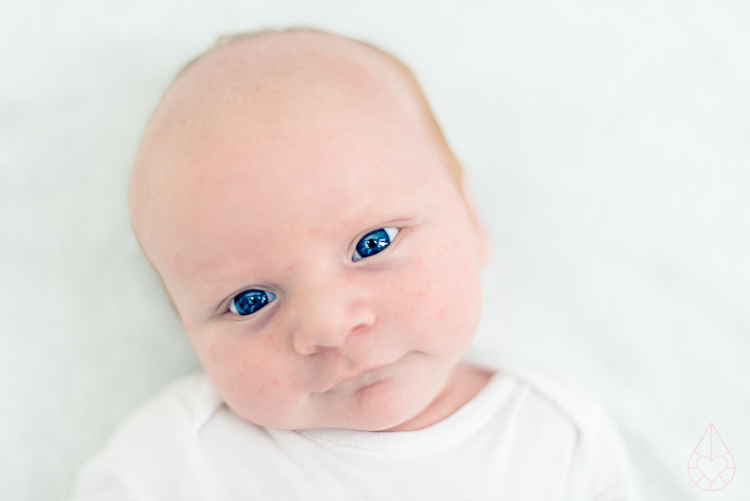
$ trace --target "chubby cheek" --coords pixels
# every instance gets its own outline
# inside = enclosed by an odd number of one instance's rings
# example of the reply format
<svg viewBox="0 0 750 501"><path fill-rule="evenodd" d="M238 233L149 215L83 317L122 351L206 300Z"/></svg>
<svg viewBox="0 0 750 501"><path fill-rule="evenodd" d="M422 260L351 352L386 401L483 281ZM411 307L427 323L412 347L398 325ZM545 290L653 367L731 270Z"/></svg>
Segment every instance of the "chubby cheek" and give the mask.
<svg viewBox="0 0 750 501"><path fill-rule="evenodd" d="M391 289L400 292L389 297L390 307L398 313L398 317L410 325L408 331L417 350L421 348L428 352L437 351L449 358L459 350L465 350L473 338L478 324L481 311L481 291L477 267L473 256L463 247L449 248L433 249L408 263L408 272L399 278L399 287Z"/></svg>
<svg viewBox="0 0 750 501"><path fill-rule="evenodd" d="M233 410L246 419L257 424L274 426L279 426L278 420L294 406L294 402L299 398L299 390L289 375L288 361L279 356L277 348L267 339L254 339L249 336L230 334L211 333L203 337L206 341L200 344L192 342L198 355L220 395Z"/></svg>

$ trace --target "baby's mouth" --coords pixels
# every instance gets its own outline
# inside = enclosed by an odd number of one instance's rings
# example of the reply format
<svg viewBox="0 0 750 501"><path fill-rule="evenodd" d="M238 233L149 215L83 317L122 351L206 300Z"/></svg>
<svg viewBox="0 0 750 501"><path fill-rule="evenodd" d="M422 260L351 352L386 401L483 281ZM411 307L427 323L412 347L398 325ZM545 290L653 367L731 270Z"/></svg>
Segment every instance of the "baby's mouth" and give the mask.
<svg viewBox="0 0 750 501"><path fill-rule="evenodd" d="M324 392L326 392L338 389L342 389L350 382L358 379L368 374L371 374L375 371L386 366L382 366L382 365L369 368L354 374L355 375L340 377L333 382Z"/></svg>
<svg viewBox="0 0 750 501"><path fill-rule="evenodd" d="M371 365L347 374L339 375L319 393L335 392L358 389L376 382L382 378L384 370L395 362Z"/></svg>
<svg viewBox="0 0 750 501"><path fill-rule="evenodd" d="M359 390L363 388L393 375L391 370L405 357L410 353L406 352L380 358L373 363L360 364L349 370L343 370L333 371L332 375L328 377L322 377L324 384L316 385L317 389L311 392L314 394L324 394L328 392L334 393Z"/></svg>

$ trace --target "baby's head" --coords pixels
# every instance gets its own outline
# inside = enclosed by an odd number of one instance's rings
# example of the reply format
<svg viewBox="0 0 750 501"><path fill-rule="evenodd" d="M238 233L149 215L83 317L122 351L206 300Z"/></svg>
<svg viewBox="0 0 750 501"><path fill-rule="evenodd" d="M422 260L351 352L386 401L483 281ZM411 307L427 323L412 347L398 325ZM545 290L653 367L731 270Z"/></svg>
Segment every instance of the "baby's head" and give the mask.
<svg viewBox="0 0 750 501"><path fill-rule="evenodd" d="M486 252L484 237L464 198L460 170L442 136L417 85L406 68L391 57L365 44L308 30L264 33L236 39L211 51L189 67L169 89L149 123L135 162L131 191L133 224L144 251L162 278L196 352L221 396L236 413L255 424L281 429L333 427L366 430L404 430L421 428L438 421L457 391L456 366L473 338L480 317L481 297L478 273Z"/></svg>

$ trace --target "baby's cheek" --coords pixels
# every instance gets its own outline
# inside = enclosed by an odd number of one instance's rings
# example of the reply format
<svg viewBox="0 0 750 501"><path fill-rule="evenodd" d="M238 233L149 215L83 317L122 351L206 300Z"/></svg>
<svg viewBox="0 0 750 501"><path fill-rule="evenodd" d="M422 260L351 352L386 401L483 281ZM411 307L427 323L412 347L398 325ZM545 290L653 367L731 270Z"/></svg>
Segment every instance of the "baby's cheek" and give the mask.
<svg viewBox="0 0 750 501"><path fill-rule="evenodd" d="M427 343L434 338L435 330L445 318L445 304L446 300L441 290L441 275L432 268L422 259L413 261L408 268L408 272L401 274L395 284L384 290L390 290L386 314L392 317L393 321L404 324L410 337L419 344Z"/></svg>
<svg viewBox="0 0 750 501"><path fill-rule="evenodd" d="M481 295L477 271L465 254L460 253L440 252L432 262L438 265L424 266L419 279L415 278L414 283L419 283L423 285L414 290L415 314L420 316L423 323L429 327L425 334L429 337L431 342L447 346L464 345L468 336L473 338L481 308Z"/></svg>
<svg viewBox="0 0 750 501"><path fill-rule="evenodd" d="M226 341L212 345L209 350L209 357L212 367L206 367L220 392L227 400L231 399L237 404L247 405L248 402L263 398L270 393L273 388L279 386L280 380L273 370L273 360L267 356L262 356L263 350L246 340L231 342Z"/></svg>

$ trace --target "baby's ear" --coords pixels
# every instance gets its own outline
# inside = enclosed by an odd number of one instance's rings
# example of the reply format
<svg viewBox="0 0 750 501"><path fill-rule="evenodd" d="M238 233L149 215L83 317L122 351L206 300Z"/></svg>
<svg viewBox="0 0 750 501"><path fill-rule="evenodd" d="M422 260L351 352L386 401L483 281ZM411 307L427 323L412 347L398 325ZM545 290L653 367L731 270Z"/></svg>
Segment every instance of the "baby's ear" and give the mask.
<svg viewBox="0 0 750 501"><path fill-rule="evenodd" d="M461 192L472 226L472 232L474 236L474 242L478 265L480 269L484 267L489 257L490 251L490 245L487 235L470 198L466 187L465 176L463 172L460 173Z"/></svg>

